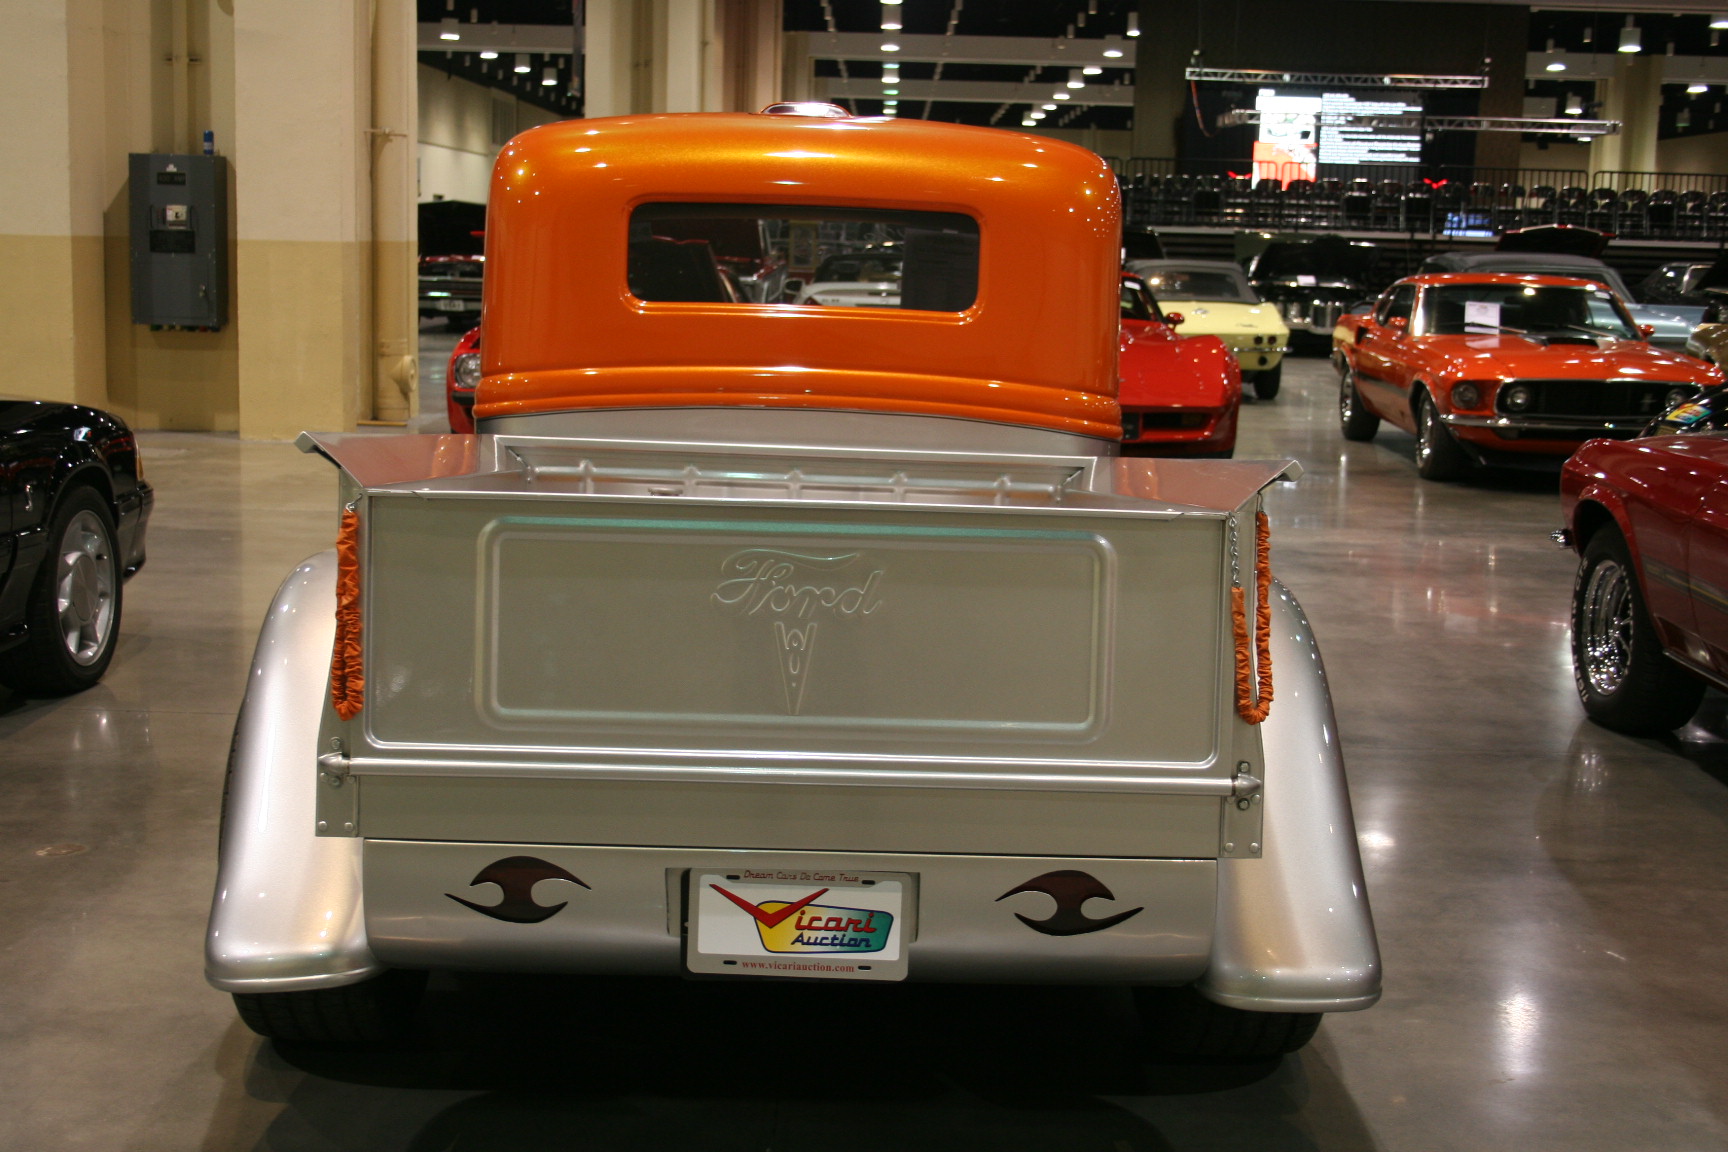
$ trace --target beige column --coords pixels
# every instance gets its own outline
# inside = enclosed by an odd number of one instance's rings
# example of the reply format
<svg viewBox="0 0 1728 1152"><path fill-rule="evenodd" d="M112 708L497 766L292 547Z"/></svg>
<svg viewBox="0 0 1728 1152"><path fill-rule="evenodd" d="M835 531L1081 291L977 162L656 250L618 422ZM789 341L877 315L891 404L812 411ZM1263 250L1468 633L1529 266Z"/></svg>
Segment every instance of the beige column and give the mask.
<svg viewBox="0 0 1728 1152"><path fill-rule="evenodd" d="M247 438L286 439L303 429L340 430L372 417L376 393L413 385L401 361L406 344L394 309L412 252L412 228L401 215L412 210L400 195L399 165L412 165L415 103L400 90L413 76L412 40L399 34L398 21L414 19L408 0L331 0L309 5L291 0L250 0L234 7L236 228L240 433ZM407 53L399 67L373 52L375 28L381 53ZM381 191L374 205L374 174ZM405 405L385 412L406 415Z"/></svg>
<svg viewBox="0 0 1728 1152"><path fill-rule="evenodd" d="M781 0L719 0L716 14L720 55L718 68L720 88L717 98L708 106L733 111L754 112L773 102L794 98L787 90L783 77L784 58L783 5Z"/></svg>
<svg viewBox="0 0 1728 1152"><path fill-rule="evenodd" d="M100 0L45 0L39 3L12 5L7 15L8 61L0 76L0 147L8 159L0 168L0 294L0 340L7 351L6 391L31 397L106 404L103 268L103 6Z"/></svg>
<svg viewBox="0 0 1728 1152"><path fill-rule="evenodd" d="M410 0L373 0L370 157L371 235L371 317L373 328L372 415L379 422L406 423L418 412L417 216L415 171L418 134L416 11Z"/></svg>
<svg viewBox="0 0 1728 1152"><path fill-rule="evenodd" d="M634 104L632 79L636 55L636 21L633 13L649 5L631 5L630 0L584 0L584 112L589 118L622 115L640 110Z"/></svg>
<svg viewBox="0 0 1728 1152"><path fill-rule="evenodd" d="M1598 138L1590 145L1590 169L1592 173L1603 171L1654 171L1657 166L1658 121L1661 102L1662 59L1656 55L1641 54L1622 57L1614 78L1598 83L1599 118L1621 121L1620 134Z"/></svg>
<svg viewBox="0 0 1728 1152"><path fill-rule="evenodd" d="M595 117L650 112L754 110L782 97L781 0L586 0L585 5L585 115Z"/></svg>

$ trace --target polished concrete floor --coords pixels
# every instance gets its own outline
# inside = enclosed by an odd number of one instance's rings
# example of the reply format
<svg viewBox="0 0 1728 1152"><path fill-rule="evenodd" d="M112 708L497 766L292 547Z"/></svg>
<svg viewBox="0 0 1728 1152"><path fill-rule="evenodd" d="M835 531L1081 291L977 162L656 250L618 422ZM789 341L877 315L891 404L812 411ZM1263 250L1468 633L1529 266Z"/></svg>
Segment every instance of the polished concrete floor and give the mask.
<svg viewBox="0 0 1728 1152"><path fill-rule="evenodd" d="M1455 1150L1728 1149L1728 722L1720 696L1676 740L1628 740L1584 722L1569 684L1565 618L1573 564L1545 538L1558 519L1553 479L1509 474L1448 487L1417 481L1408 436L1346 446L1333 426L1333 377L1322 360L1292 363L1282 397L1245 408L1240 456L1296 456L1309 474L1272 497L1275 567L1312 616L1330 669L1385 963L1387 995L1372 1011L1329 1018L1310 1048L1274 1067L1170 1068L1141 1062L1121 995L1080 989L820 988L469 978L437 985L416 1047L396 1054L338 1055L259 1042L201 980L201 934L212 880L222 766L253 638L274 586L296 560L329 544L334 528L331 470L288 446L195 435L145 434L147 469L158 495L147 569L129 586L119 654L105 684L71 700L0 700L0 1149L524 1152L543 1149L800 1150ZM430 400L451 338L427 337Z"/></svg>

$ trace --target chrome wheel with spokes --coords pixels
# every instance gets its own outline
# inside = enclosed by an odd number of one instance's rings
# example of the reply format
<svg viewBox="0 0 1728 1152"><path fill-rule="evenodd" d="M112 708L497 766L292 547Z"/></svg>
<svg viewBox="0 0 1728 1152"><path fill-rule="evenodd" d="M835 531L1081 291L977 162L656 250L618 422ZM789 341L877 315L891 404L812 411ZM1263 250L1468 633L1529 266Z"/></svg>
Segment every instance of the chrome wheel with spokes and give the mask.
<svg viewBox="0 0 1728 1152"><path fill-rule="evenodd" d="M1682 726L1697 709L1704 691L1703 683L1665 655L1658 635L1646 609L1629 549L1618 528L1609 525L1599 528L1586 544L1574 590L1572 614L1572 649L1575 685L1586 714L1602 726L1633 734L1656 734Z"/></svg>
<svg viewBox="0 0 1728 1152"><path fill-rule="evenodd" d="M1579 672L1596 692L1610 694L1618 691L1625 682L1631 658L1632 610L1627 572L1615 559L1605 559L1594 567L1582 590L1578 611L1579 634L1577 641L1580 664Z"/></svg>

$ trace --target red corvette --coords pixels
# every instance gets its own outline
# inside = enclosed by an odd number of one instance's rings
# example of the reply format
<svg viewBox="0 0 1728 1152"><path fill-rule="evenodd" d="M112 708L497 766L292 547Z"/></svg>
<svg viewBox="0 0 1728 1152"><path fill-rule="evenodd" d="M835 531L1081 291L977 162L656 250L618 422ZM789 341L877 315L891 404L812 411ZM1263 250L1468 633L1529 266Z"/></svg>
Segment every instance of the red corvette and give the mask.
<svg viewBox="0 0 1728 1152"><path fill-rule="evenodd" d="M1542 457L1564 457L1590 436L1632 436L1665 408L1723 380L1718 370L1690 357L1653 348L1614 293L1591 281L1547 275L1471 273L1413 276L1390 286L1370 313L1344 316L1334 333L1336 363L1340 365L1340 423L1346 440L1370 440L1383 419L1417 436L1417 472L1428 480L1458 479L1479 463L1514 463Z"/></svg>
<svg viewBox="0 0 1728 1152"><path fill-rule="evenodd" d="M1183 321L1179 314L1163 314L1140 278L1126 275L1122 278L1121 341L1118 366L1123 449L1128 454L1230 457L1234 452L1242 393L1241 374L1236 358L1217 336L1180 337L1174 329Z"/></svg>
<svg viewBox="0 0 1728 1152"><path fill-rule="evenodd" d="M1628 733L1655 734L1682 726L1695 712L1707 682L1728 689L1728 389L1717 389L1666 411L1641 437L1630 441L1591 440L1563 465L1561 491L1566 528L1556 535L1581 556L1572 612L1574 679L1586 713L1599 724Z"/></svg>
<svg viewBox="0 0 1728 1152"><path fill-rule="evenodd" d="M473 410L475 391L480 379L480 327L475 327L466 333L453 349L447 365L446 380L446 402L451 431L458 433L473 433L475 429Z"/></svg>

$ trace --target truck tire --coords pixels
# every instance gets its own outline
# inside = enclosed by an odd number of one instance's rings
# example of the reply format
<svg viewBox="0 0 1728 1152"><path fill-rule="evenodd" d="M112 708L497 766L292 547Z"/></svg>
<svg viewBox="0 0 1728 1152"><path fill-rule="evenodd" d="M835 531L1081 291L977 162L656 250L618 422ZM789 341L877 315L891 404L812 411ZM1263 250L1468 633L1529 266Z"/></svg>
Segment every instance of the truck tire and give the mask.
<svg viewBox="0 0 1728 1152"><path fill-rule="evenodd" d="M1138 1012L1147 1036L1149 1054L1160 1060L1212 1059L1243 1061L1267 1061L1297 1051L1312 1039L1321 1022L1322 1013L1257 1012L1227 1007L1206 999L1192 986L1176 988L1135 988L1134 995Z"/></svg>
<svg viewBox="0 0 1728 1152"><path fill-rule="evenodd" d="M1698 709L1704 690L1703 682L1667 658L1646 609L1628 548L1618 528L1606 524L1591 537L1584 549L1575 584L1571 617L1574 682L1583 707L1590 719L1607 728L1632 735L1659 735L1684 725Z"/></svg>
<svg viewBox="0 0 1728 1152"><path fill-rule="evenodd" d="M93 488L79 485L64 492L48 524L48 548L32 581L25 607L26 640L0 660L0 683L28 696L60 696L82 691L99 682L112 659L121 617L122 582L114 519L103 497Z"/></svg>
<svg viewBox="0 0 1728 1152"><path fill-rule="evenodd" d="M239 1017L252 1031L271 1040L334 1045L377 1046L399 1040L407 1031L424 991L428 974L419 971L393 970L354 984L294 992L232 994Z"/></svg>

